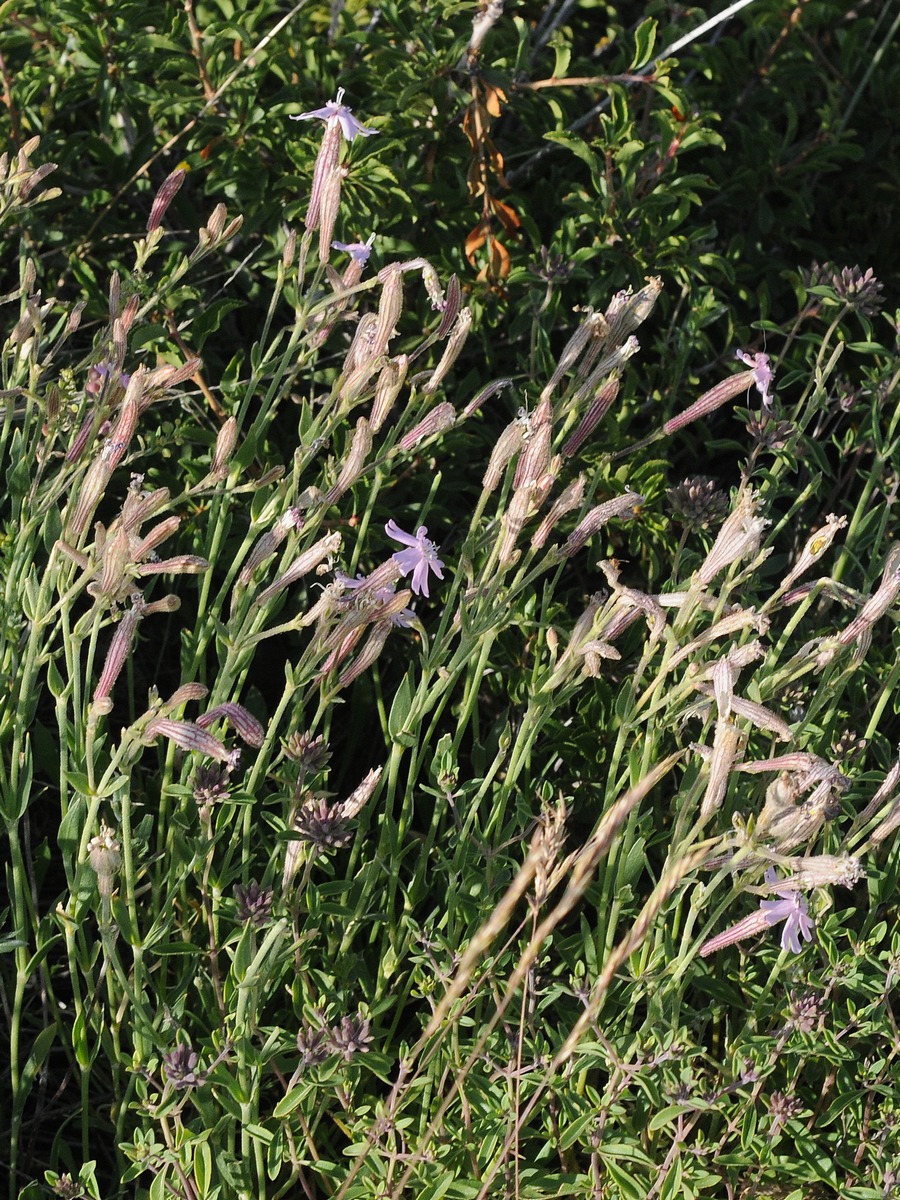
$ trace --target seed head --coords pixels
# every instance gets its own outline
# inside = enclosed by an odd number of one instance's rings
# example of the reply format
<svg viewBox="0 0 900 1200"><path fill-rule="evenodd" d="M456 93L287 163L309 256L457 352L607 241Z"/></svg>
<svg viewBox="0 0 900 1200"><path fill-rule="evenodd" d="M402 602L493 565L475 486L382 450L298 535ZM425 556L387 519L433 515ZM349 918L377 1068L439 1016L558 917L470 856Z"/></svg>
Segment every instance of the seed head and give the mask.
<svg viewBox="0 0 900 1200"><path fill-rule="evenodd" d="M198 1063L198 1055L189 1044L180 1044L163 1056L163 1073L167 1082L177 1091L200 1085L205 1081L205 1074L196 1071Z"/></svg>
<svg viewBox="0 0 900 1200"><path fill-rule="evenodd" d="M326 741L322 735L312 736L308 732L292 734L285 745L285 752L288 757L297 763L302 775L318 773L326 766L331 757L331 751Z"/></svg>
<svg viewBox="0 0 900 1200"><path fill-rule="evenodd" d="M372 1039L370 1033L370 1021L358 1015L354 1017L343 1016L339 1025L331 1029L328 1041L330 1051L340 1055L348 1063L359 1053L365 1053L369 1051Z"/></svg>
<svg viewBox="0 0 900 1200"><path fill-rule="evenodd" d="M840 269L832 269L828 280L839 299L861 315L871 316L878 312L883 303L882 285L874 275L872 267L864 271L857 265Z"/></svg>
<svg viewBox="0 0 900 1200"><path fill-rule="evenodd" d="M260 928L267 924L271 916L273 893L273 888L263 888L255 881L251 881L246 888L237 884L234 890L238 919L245 924L251 924L256 928Z"/></svg>
<svg viewBox="0 0 900 1200"><path fill-rule="evenodd" d="M667 490L666 494L674 516L686 529L692 532L708 528L724 518L729 508L729 498L717 485L714 479L701 475L686 478L677 486Z"/></svg>
<svg viewBox="0 0 900 1200"><path fill-rule="evenodd" d="M303 1026L297 1035L297 1046L300 1057L300 1071L306 1070L325 1061L329 1054L329 1048L327 1042L327 1036L324 1030Z"/></svg>
<svg viewBox="0 0 900 1200"><path fill-rule="evenodd" d="M325 793L311 794L295 817L294 827L301 840L308 843L318 856L329 850L340 848L348 844L352 838L347 828L347 821L339 806L331 806Z"/></svg>
<svg viewBox="0 0 900 1200"><path fill-rule="evenodd" d="M821 1025L824 1014L824 1006L820 997L811 992L793 994L790 1001L789 1012L789 1026L798 1032L807 1034L815 1032Z"/></svg>
<svg viewBox="0 0 900 1200"><path fill-rule="evenodd" d="M53 1183L51 1189L54 1195L63 1200L80 1200L87 1195L81 1183L73 1178L69 1172L59 1176L57 1180Z"/></svg>

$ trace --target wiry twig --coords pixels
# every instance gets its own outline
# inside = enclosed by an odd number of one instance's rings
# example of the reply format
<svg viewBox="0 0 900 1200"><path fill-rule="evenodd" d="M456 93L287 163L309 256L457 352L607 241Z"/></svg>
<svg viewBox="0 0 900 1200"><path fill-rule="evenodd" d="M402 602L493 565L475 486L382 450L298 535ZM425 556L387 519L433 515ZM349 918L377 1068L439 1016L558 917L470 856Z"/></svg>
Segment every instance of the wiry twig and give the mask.
<svg viewBox="0 0 900 1200"><path fill-rule="evenodd" d="M671 43L647 65L635 73L637 79L643 82L654 75L659 64L667 58L674 55L726 21L755 0L735 0L726 9L705 21L689 33ZM512 188L520 178L528 174L542 160L558 148L551 144L540 149L517 168L507 173L507 181ZM589 124L596 116L610 106L610 99L608 95L567 127L567 132L576 132Z"/></svg>

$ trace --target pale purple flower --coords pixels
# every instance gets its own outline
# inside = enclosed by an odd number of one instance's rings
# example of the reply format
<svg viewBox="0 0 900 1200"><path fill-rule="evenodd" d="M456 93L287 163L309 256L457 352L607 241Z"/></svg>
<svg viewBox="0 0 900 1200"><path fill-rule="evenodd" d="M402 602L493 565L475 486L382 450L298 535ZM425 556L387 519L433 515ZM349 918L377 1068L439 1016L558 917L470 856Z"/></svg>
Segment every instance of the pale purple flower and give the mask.
<svg viewBox="0 0 900 1200"><path fill-rule="evenodd" d="M392 556L404 576L412 573L411 589L415 593L429 597L428 571L433 571L438 579L443 579L443 570L444 564L438 557L434 544L427 536L427 527L421 526L417 528L415 535L407 534L398 527L394 521L390 519L385 526L385 530L389 537L407 547Z"/></svg>
<svg viewBox="0 0 900 1200"><path fill-rule="evenodd" d="M344 88L339 88L336 99L328 101L324 107L297 115L291 115L289 119L298 120L321 119L327 122L335 120L339 123L344 137L348 142L352 142L357 135L369 136L379 131L363 126L353 115L351 109L342 103Z"/></svg>
<svg viewBox="0 0 900 1200"><path fill-rule="evenodd" d="M776 889L776 893L782 899L773 901L767 900L761 901L760 907L768 924L772 926L784 920L781 941L782 949L798 953L801 949L801 940L812 940L814 924L808 913L806 900L795 891L781 890ZM770 886L778 880L774 868L769 868L765 874L765 880Z"/></svg>
<svg viewBox="0 0 900 1200"><path fill-rule="evenodd" d="M338 241L332 241L331 248L348 253L355 262L366 263L370 256L371 250L375 235L372 233L366 242L345 243Z"/></svg>
<svg viewBox="0 0 900 1200"><path fill-rule="evenodd" d="M770 360L767 354L760 352L754 354L741 350L736 350L736 357L754 371L754 385L761 395L765 408L771 407L774 398L771 389L774 379L774 374L770 366Z"/></svg>
<svg viewBox="0 0 900 1200"><path fill-rule="evenodd" d="M91 366L87 381L84 390L88 395L95 396L99 394L102 389L105 380L112 379L116 386L127 389L131 376L114 368L107 362L102 362Z"/></svg>

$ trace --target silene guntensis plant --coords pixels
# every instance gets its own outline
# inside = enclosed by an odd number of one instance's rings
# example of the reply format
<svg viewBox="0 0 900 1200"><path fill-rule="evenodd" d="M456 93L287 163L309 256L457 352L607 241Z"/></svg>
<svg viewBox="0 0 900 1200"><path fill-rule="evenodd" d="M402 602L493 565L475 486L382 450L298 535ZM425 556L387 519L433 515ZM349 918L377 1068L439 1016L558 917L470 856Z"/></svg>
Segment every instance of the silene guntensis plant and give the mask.
<svg viewBox="0 0 900 1200"><path fill-rule="evenodd" d="M239 235L242 220L218 204L186 253L168 251L166 222L187 173L177 168L158 187L130 274L112 273L103 318L47 287L39 252L23 240L2 362L4 476L2 802L9 888L2 941L11 1196L251 1197L788 1195L750 1189L760 1173L784 1186L788 1140L827 1181L814 1138L839 1136L851 1113L829 1105L863 1068L869 1133L856 1129L856 1164L896 1154L889 1124L871 1125L889 1086L874 1049L854 1065L852 1041L865 1033L891 1059L880 1015L900 962L891 923L899 819L895 656L887 652L900 594L900 553L881 476L826 487L840 358L868 339L853 427L861 463L897 463L896 352L871 336L881 297L871 272L820 266L798 286L797 323L728 346L702 389L642 394L664 271L567 315L516 377L478 377L473 286L419 258L382 252L378 232L347 223L344 191L360 178L359 143L388 130L387 116L365 124L337 97L291 118L315 150L303 226L285 229L263 329L213 382L186 329L154 360L154 324ZM0 215L7 230L54 194L36 139L0 160ZM678 439L727 418L731 468L684 474Z"/></svg>

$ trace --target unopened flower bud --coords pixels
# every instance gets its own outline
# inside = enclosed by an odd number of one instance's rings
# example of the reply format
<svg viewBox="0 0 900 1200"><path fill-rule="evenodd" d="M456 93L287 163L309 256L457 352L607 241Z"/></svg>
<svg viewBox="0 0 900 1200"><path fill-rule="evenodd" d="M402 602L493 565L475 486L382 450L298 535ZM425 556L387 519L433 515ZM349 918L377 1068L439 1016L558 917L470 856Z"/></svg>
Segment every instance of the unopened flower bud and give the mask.
<svg viewBox="0 0 900 1200"><path fill-rule="evenodd" d="M769 709L755 702L749 701L742 697L732 697L731 702L732 711L737 715L745 718L758 728L773 733L782 741L790 741L793 737L793 732L788 724L776 714Z"/></svg>
<svg viewBox="0 0 900 1200"><path fill-rule="evenodd" d="M470 331L472 322L472 313L470 309L463 309L459 313L440 361L428 381L421 390L424 395L432 394L436 390L454 364L462 349Z"/></svg>
<svg viewBox="0 0 900 1200"><path fill-rule="evenodd" d="M156 391L172 388L187 380L194 378L202 368L202 360L198 357L188 358L181 366L166 364L149 371L145 377L144 388L145 392ZM151 400L143 399L141 406L141 410L147 407Z"/></svg>
<svg viewBox="0 0 900 1200"><path fill-rule="evenodd" d="M553 374L542 392L542 397L549 396L555 391L565 374L574 364L586 346L599 341L608 331L606 320L602 315L591 311L570 339L563 351Z"/></svg>
<svg viewBox="0 0 900 1200"><path fill-rule="evenodd" d="M285 271L290 270L294 260L296 252L297 240L297 233L295 229L291 228L286 239L282 254L282 264Z"/></svg>
<svg viewBox="0 0 900 1200"><path fill-rule="evenodd" d="M372 334L371 357L378 358L387 352L388 342L393 335L402 310L403 300L402 275L398 266L393 264L380 272L378 277L382 284L382 292L378 308L376 324Z"/></svg>
<svg viewBox="0 0 900 1200"><path fill-rule="evenodd" d="M574 409L579 410L585 403L593 403L599 390L610 373L616 372L632 357L639 351L640 346L637 338L632 335L623 344L612 349L602 357L598 364L592 369L573 396L571 402Z"/></svg>
<svg viewBox="0 0 900 1200"><path fill-rule="evenodd" d="M719 719L716 724L712 754L710 760L710 772L700 811L701 820L705 820L720 808L725 796L729 777L736 761L742 742L742 737L729 719Z"/></svg>
<svg viewBox="0 0 900 1200"><path fill-rule="evenodd" d="M265 739L265 730L259 721L242 705L232 702L224 702L212 708L197 718L196 724L202 729L206 729L220 719L228 721L245 743L256 748L262 746Z"/></svg>
<svg viewBox="0 0 900 1200"><path fill-rule="evenodd" d="M107 899L112 895L115 885L115 880L122 863L120 844L105 822L101 822L100 833L90 840L87 848L90 865L97 876L98 889L101 897Z"/></svg>
<svg viewBox="0 0 900 1200"><path fill-rule="evenodd" d="M111 599L118 596L127 585L126 570L130 562L129 543L126 531L120 526L113 537L104 542L101 553L99 576L87 586L89 594L96 599ZM98 523L98 536L102 526Z"/></svg>
<svg viewBox="0 0 900 1200"><path fill-rule="evenodd" d="M848 645L862 637L891 606L900 592L900 543L895 543L890 549L880 584L874 594L868 599L860 612L837 637L841 645Z"/></svg>
<svg viewBox="0 0 900 1200"><path fill-rule="evenodd" d="M79 301L73 307L69 314L66 327L66 336L70 335L76 331L80 325L82 315L86 306L86 301Z"/></svg>
<svg viewBox="0 0 900 1200"><path fill-rule="evenodd" d="M133 549L131 555L134 561L140 561L155 551L156 547L161 544L176 532L180 527L181 519L173 515L158 523Z"/></svg>
<svg viewBox="0 0 900 1200"><path fill-rule="evenodd" d="M165 179L154 199L146 228L148 233L151 233L159 227L167 210L183 184L186 173L185 168L178 168Z"/></svg>
<svg viewBox="0 0 900 1200"><path fill-rule="evenodd" d="M489 493L494 491L501 481L506 466L519 451L524 443L525 432L520 421L514 420L502 432L492 451L487 469L483 478L483 489Z"/></svg>
<svg viewBox="0 0 900 1200"><path fill-rule="evenodd" d="M579 523L569 536L564 545L557 551L560 557L570 557L582 548L590 538L613 518L634 516L643 502L644 497L636 493L627 492L591 509Z"/></svg>
<svg viewBox="0 0 900 1200"><path fill-rule="evenodd" d="M454 273L449 279L442 307L442 316L440 324L435 334L436 340L442 340L447 336L460 313L462 294L458 278Z"/></svg>
<svg viewBox="0 0 900 1200"><path fill-rule="evenodd" d="M530 422L530 429L525 438L525 443L518 461L513 481L513 487L517 489L533 483L546 474L549 467L553 416L550 399L548 397L541 400Z"/></svg>
<svg viewBox="0 0 900 1200"><path fill-rule="evenodd" d="M629 290L626 294L619 293L607 313L606 318L609 324L609 342L613 345L618 345L649 316L664 285L660 277L650 277L643 288L632 296ZM611 312L614 304L615 312Z"/></svg>
<svg viewBox="0 0 900 1200"><path fill-rule="evenodd" d="M214 477L220 477L227 473L227 469L235 449L237 440L237 419L231 415L225 422L220 429L216 440L210 473Z"/></svg>
<svg viewBox="0 0 900 1200"><path fill-rule="evenodd" d="M342 819L347 820L355 818L371 797L380 779L383 768L380 766L369 771L366 776L353 792L342 802L338 806Z"/></svg>
<svg viewBox="0 0 900 1200"><path fill-rule="evenodd" d="M373 313L365 313L359 320L344 361L344 378L348 381L359 368L370 363L373 357L372 348L374 332L377 325L377 316Z"/></svg>
<svg viewBox="0 0 900 1200"><path fill-rule="evenodd" d="M127 450L137 426L140 398L143 388L144 372L140 368L131 378L121 405L118 418L104 447L88 469L83 480L67 523L68 536L77 536L84 532L105 491L115 469Z"/></svg>
<svg viewBox="0 0 900 1200"><path fill-rule="evenodd" d="M196 574L202 573L208 570L210 566L209 561L198 556L192 555L177 555L164 560L141 564L138 569L138 576L142 578L148 576L171 573Z"/></svg>
<svg viewBox="0 0 900 1200"><path fill-rule="evenodd" d="M444 432L453 426L456 420L456 412L454 406L449 402L443 402L433 409L407 433L400 440L398 444L401 451L409 451L426 439Z"/></svg>
<svg viewBox="0 0 900 1200"><path fill-rule="evenodd" d="M201 242L205 239L214 244L222 235L227 214L227 207L222 203L217 204L210 217L206 226L200 230Z"/></svg>
<svg viewBox="0 0 900 1200"><path fill-rule="evenodd" d="M230 756L224 745L216 738L192 722L178 721L165 718L155 718L146 726L145 735L150 741L159 736L165 736L181 749L210 757L218 761L228 762Z"/></svg>
<svg viewBox="0 0 900 1200"><path fill-rule="evenodd" d="M179 686L165 703L162 710L166 713L170 713L181 707L188 702L201 700L205 698L209 690L203 685L197 682L190 682Z"/></svg>
<svg viewBox="0 0 900 1200"><path fill-rule="evenodd" d="M563 515L572 510L581 506L583 501L585 480L583 475L579 475L573 482L568 485L558 497L536 531L531 540L532 549L539 549L543 547L550 533Z"/></svg>
<svg viewBox="0 0 900 1200"><path fill-rule="evenodd" d="M377 660L393 627L389 618L376 623L372 629L366 642L351 664L338 676L337 687L344 688L367 671ZM398 595L405 598L399 607L405 607L412 593L407 591Z"/></svg>
<svg viewBox="0 0 900 1200"><path fill-rule="evenodd" d="M119 316L120 310L121 284L121 280L117 271L113 271L110 277L109 292L109 311L111 319L114 320Z"/></svg>
<svg viewBox="0 0 900 1200"><path fill-rule="evenodd" d="M367 418L361 417L357 422L349 451L342 466L338 478L326 494L323 503L327 506L333 504L349 489L359 476L372 446L373 438Z"/></svg>
<svg viewBox="0 0 900 1200"><path fill-rule="evenodd" d="M864 826L890 799L894 807L898 807L896 794L900 781L900 758L893 764L873 797L856 818L854 824L858 827Z"/></svg>
<svg viewBox="0 0 900 1200"><path fill-rule="evenodd" d="M124 614L115 631L107 654L101 674L92 698L93 703L109 698L113 687L132 649L137 627L144 613L143 604L137 604Z"/></svg>
<svg viewBox="0 0 900 1200"><path fill-rule="evenodd" d="M736 508L725 520L709 553L697 573L697 577L702 584L707 585L723 570L737 561L756 553L760 545L762 534L769 522L756 515L757 498L753 492L745 491L740 496Z"/></svg>
<svg viewBox="0 0 900 1200"><path fill-rule="evenodd" d="M578 451L605 415L614 402L619 392L620 382L618 376L614 375L603 384L591 402L584 416L576 429L563 446L561 452L564 457L570 457Z"/></svg>
<svg viewBox="0 0 900 1200"><path fill-rule="evenodd" d="M668 435L713 412L724 404L749 388L754 383L754 371L744 371L731 376L717 384L682 412L663 424L663 434Z"/></svg>
<svg viewBox="0 0 900 1200"><path fill-rule="evenodd" d="M254 598L253 605L255 607L266 602L273 596L307 574L325 560L336 554L341 545L342 535L336 531L320 539L300 555L281 577Z"/></svg>
<svg viewBox="0 0 900 1200"><path fill-rule="evenodd" d="M344 169L339 165L333 169L325 180L323 186L320 210L319 237L319 260L323 263L328 261L334 229L340 206L341 191L344 174Z"/></svg>
<svg viewBox="0 0 900 1200"><path fill-rule="evenodd" d="M409 359L407 355L402 354L387 361L381 371L377 380L372 404L370 425L373 433L379 432L388 416L405 381L408 369Z"/></svg>
<svg viewBox="0 0 900 1200"><path fill-rule="evenodd" d="M461 420L466 420L482 406L486 400L511 385L512 381L507 378L496 380L482 388L464 408L461 415Z"/></svg>
<svg viewBox="0 0 900 1200"><path fill-rule="evenodd" d="M509 566L516 558L515 547L522 529L535 508L534 484L528 483L514 491L509 507L502 520L502 537L498 557L501 566Z"/></svg>

